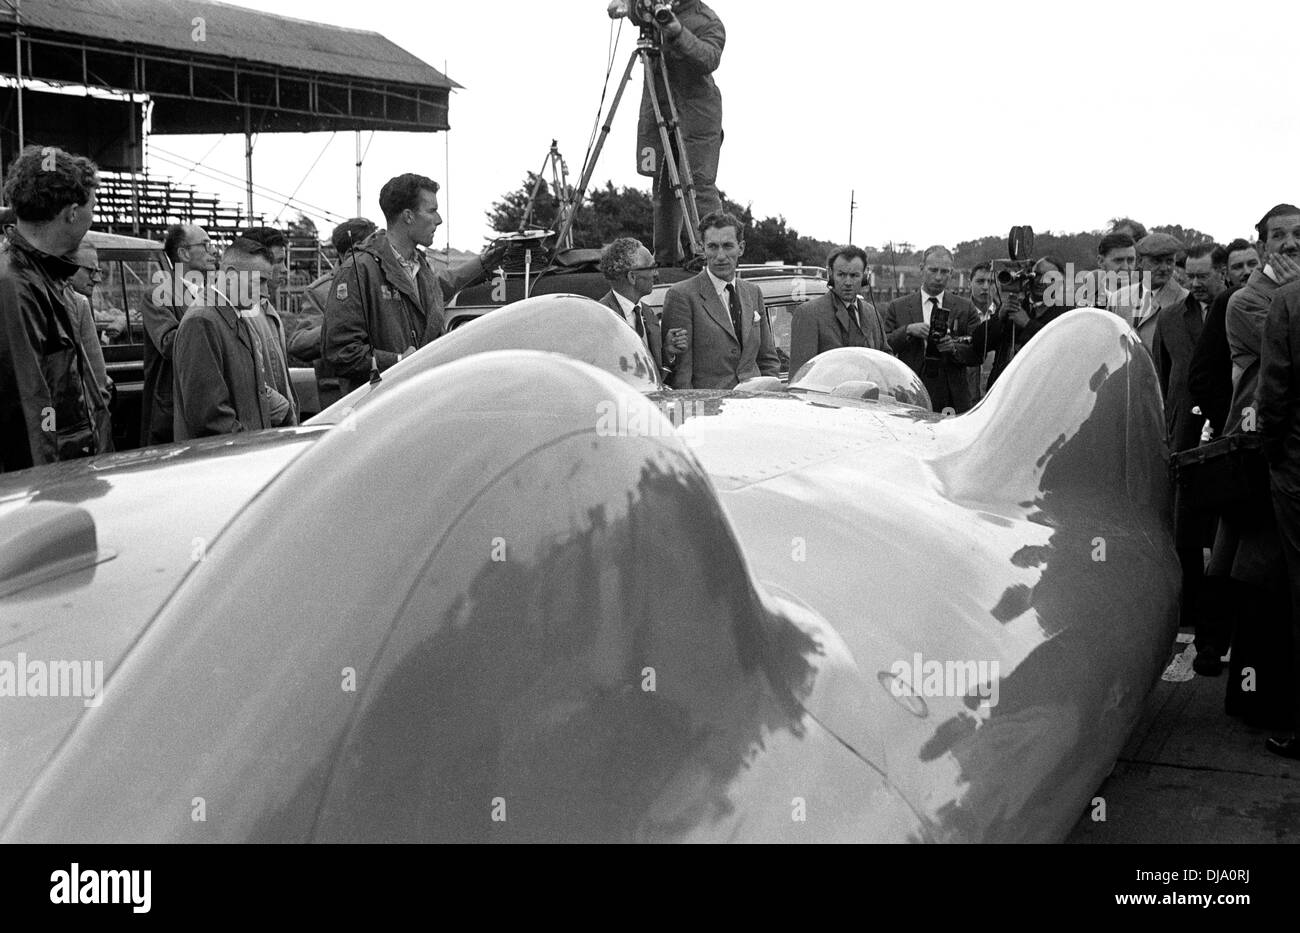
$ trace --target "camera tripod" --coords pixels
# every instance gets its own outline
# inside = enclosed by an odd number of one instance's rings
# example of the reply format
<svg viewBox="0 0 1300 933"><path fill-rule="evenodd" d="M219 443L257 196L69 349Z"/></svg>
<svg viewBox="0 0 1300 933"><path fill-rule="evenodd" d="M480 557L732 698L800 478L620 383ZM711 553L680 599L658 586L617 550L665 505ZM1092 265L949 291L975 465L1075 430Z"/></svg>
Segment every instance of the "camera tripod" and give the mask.
<svg viewBox="0 0 1300 933"><path fill-rule="evenodd" d="M638 61L642 62L646 93L651 102L659 134L668 176L674 195L681 204L692 256L700 255L702 250L697 237L699 219L694 182L663 55L653 28L642 24L641 34L627 64L597 140L583 167L578 187L572 200L566 200L562 210L564 215L555 250L568 240L579 207L584 197L623 95L631 79L633 69ZM655 80L656 73L662 76L666 108L661 104ZM657 180L660 166L655 166Z"/></svg>

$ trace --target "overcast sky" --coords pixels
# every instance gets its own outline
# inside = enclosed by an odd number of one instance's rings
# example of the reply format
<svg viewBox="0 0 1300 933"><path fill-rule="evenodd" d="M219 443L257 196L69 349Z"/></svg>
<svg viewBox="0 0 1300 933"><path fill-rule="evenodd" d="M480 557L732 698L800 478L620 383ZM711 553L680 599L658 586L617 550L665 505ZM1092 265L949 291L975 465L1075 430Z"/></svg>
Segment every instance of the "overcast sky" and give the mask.
<svg viewBox="0 0 1300 933"><path fill-rule="evenodd" d="M913 4L830 0L714 0L728 37L717 78L723 97L725 134L717 182L732 199L752 203L756 217L782 213L800 233L837 242L847 238L850 190L858 192L853 241L876 247L888 240L952 244L1028 222L1039 232L1099 229L1112 215L1196 227L1224 240L1245 234L1274 202L1300 200L1300 90L1295 67L1300 5L1293 0L1258 0L1246 3L1097 0L1067 4L1004 0ZM557 138L576 183L604 81L610 30L604 0L365 0L261 0L242 6L381 33L465 86L451 97L449 134L375 134L363 168L363 212L378 221L378 189L391 175L414 170L450 183L436 245L478 250L488 232L483 211L540 165L552 138ZM347 217L355 214L354 134L260 136L255 153L255 182ZM593 182L647 186L633 165L639 77L620 109ZM243 177L242 137L154 137L155 146ZM186 182L240 201L241 191L192 174ZM612 83L627 60L636 32L624 26ZM274 217L282 205L259 197L255 208ZM156 160L150 168L177 177L184 173Z"/></svg>

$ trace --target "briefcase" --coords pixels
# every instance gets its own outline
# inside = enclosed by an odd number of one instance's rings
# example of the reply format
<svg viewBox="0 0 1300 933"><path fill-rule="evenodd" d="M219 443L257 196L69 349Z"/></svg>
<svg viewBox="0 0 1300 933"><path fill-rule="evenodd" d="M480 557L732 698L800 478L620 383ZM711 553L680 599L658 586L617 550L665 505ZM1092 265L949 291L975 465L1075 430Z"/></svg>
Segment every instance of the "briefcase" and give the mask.
<svg viewBox="0 0 1300 933"><path fill-rule="evenodd" d="M1263 437L1255 431L1227 436L1174 455L1171 459L1171 472L1182 496L1196 508L1221 511L1247 508L1270 507L1269 468L1263 449Z"/></svg>

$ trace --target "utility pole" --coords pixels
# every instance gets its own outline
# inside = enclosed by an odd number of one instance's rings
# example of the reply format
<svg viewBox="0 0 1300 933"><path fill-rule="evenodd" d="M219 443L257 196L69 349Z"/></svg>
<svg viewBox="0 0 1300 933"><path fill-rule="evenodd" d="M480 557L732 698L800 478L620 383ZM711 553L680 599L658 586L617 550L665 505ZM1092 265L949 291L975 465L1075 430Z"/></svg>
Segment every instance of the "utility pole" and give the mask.
<svg viewBox="0 0 1300 933"><path fill-rule="evenodd" d="M850 207L850 213L848 239L847 243L852 244L853 240L853 236L854 216L856 209L855 190L851 190Z"/></svg>

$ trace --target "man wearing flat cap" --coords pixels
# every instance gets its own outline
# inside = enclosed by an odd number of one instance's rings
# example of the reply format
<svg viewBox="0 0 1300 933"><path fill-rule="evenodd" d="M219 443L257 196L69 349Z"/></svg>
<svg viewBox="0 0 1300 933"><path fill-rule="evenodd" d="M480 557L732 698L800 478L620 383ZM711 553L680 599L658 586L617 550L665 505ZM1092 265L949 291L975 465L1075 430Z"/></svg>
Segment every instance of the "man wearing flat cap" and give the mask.
<svg viewBox="0 0 1300 933"><path fill-rule="evenodd" d="M1187 289L1178 284L1173 275L1177 256L1184 251L1184 245L1175 237L1162 233L1151 233L1139 240L1137 245L1139 281L1110 294L1108 301L1108 309L1124 318L1134 327L1149 353L1153 350L1156 323L1161 309L1182 305L1189 293Z"/></svg>

